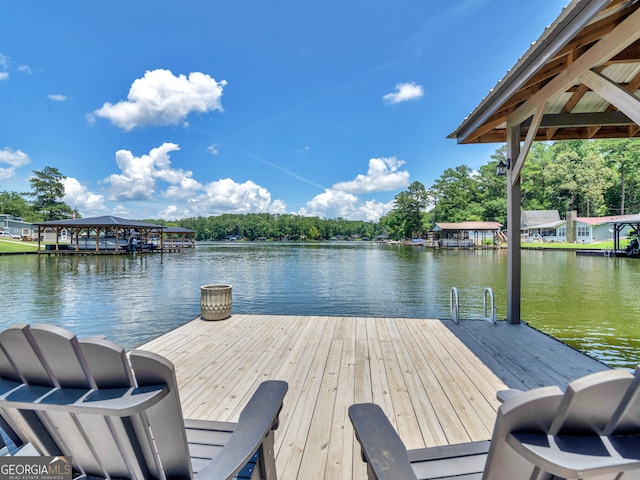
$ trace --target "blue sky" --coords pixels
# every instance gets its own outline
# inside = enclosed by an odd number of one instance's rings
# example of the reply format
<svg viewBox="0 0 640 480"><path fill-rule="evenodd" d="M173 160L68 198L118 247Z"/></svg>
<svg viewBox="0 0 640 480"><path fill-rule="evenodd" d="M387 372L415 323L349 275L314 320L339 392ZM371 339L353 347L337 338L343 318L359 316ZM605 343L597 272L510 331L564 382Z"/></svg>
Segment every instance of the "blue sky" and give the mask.
<svg viewBox="0 0 640 480"><path fill-rule="evenodd" d="M559 13L568 0L407 0L239 1L191 0L187 2L152 0L95 2L3 0L0 6L0 190L28 192L31 172L51 165L65 175L66 202L86 217L100 215L173 220L186 217L255 212L290 213L375 221L391 208L394 196L416 180L429 188L445 169L463 164L476 168L486 163L499 145L460 145L447 138Z"/></svg>

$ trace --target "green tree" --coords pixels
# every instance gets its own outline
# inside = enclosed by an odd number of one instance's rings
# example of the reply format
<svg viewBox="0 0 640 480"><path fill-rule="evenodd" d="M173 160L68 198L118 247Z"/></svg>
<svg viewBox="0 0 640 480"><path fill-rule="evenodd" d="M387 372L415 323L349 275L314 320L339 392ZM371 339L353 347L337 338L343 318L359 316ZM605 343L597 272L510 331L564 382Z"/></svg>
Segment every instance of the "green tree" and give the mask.
<svg viewBox="0 0 640 480"><path fill-rule="evenodd" d="M318 228L314 225L310 227L307 233L308 237L313 240L317 240L320 236L320 232Z"/></svg>
<svg viewBox="0 0 640 480"><path fill-rule="evenodd" d="M535 142L530 150L521 172L521 196L522 208L525 210L544 210L557 208L557 205L551 203L551 198L550 187L547 183L547 176L544 172L553 161L553 153L548 144L541 142Z"/></svg>
<svg viewBox="0 0 640 480"><path fill-rule="evenodd" d="M42 219L37 215L35 214L31 206L23 196L17 192L12 192L2 191L0 194L0 213L8 214L17 217L25 219L27 221L39 221Z"/></svg>
<svg viewBox="0 0 640 480"><path fill-rule="evenodd" d="M68 218L70 218L73 212L72 208L62 200L65 194L63 181L66 177L61 174L56 168L50 167L45 167L42 171L34 170L30 182L32 190L28 195L34 197L33 205L33 209L41 214L46 221L58 220Z"/></svg>
<svg viewBox="0 0 640 480"><path fill-rule="evenodd" d="M506 185L506 176L496 176L496 171L498 160L493 159L486 164L480 167L476 178L478 189L477 199L482 208L481 221L496 221L505 225L507 216Z"/></svg>
<svg viewBox="0 0 640 480"><path fill-rule="evenodd" d="M605 195L608 203L610 212L622 214L640 211L640 139L635 139L626 138L620 139L600 140L597 145L604 158L606 163L614 172L615 176Z"/></svg>
<svg viewBox="0 0 640 480"><path fill-rule="evenodd" d="M434 222L449 222L478 221L482 220L483 212L480 195L480 184L477 177L468 166L463 165L446 169L443 173L434 183L430 190L430 197L433 204Z"/></svg>
<svg viewBox="0 0 640 480"><path fill-rule="evenodd" d="M391 218L394 222L393 230L396 232L402 232L403 238L412 238L421 237L423 229L422 224L422 214L428 204L428 194L423 184L417 181L410 184L407 190L399 193L394 200L394 214Z"/></svg>

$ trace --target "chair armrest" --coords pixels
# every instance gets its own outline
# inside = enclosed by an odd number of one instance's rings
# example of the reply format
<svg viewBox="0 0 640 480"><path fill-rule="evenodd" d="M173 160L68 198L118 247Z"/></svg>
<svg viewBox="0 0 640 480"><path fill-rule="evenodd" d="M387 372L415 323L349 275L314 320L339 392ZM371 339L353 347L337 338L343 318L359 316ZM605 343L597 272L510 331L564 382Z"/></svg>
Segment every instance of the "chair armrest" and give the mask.
<svg viewBox="0 0 640 480"><path fill-rule="evenodd" d="M368 463L369 480L395 480L408 479L415 480L416 476L409 461L406 448L381 408L374 404L357 404L349 407L349 415L355 430L355 435L361 446L363 459Z"/></svg>
<svg viewBox="0 0 640 480"><path fill-rule="evenodd" d="M496 395L496 399L501 403L503 403L508 400L524 392L522 390L514 389L506 389L508 390L503 390L497 391Z"/></svg>
<svg viewBox="0 0 640 480"><path fill-rule="evenodd" d="M640 465L640 435L612 436L555 436L539 433L510 433L507 438L507 442L514 450L543 471L562 478L584 478L616 474L626 471L638 469Z"/></svg>
<svg viewBox="0 0 640 480"><path fill-rule="evenodd" d="M261 383L241 413L236 427L233 434L223 448L198 474L197 479L224 479L233 478L246 464L260 447L270 431L278 427L278 416L283 404L284 397L289 385L283 381L266 381Z"/></svg>

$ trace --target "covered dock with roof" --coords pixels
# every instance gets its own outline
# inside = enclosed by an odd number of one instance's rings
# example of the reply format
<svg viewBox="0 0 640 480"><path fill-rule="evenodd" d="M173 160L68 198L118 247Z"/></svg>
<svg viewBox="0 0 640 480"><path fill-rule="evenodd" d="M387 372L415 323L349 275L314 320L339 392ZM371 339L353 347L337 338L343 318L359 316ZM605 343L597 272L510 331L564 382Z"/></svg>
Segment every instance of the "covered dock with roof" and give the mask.
<svg viewBox="0 0 640 480"><path fill-rule="evenodd" d="M615 256L625 257L640 258L640 247L639 243L640 225L640 215L629 215L624 218L620 218L609 222L612 227L614 243L614 250ZM633 232L634 237L628 245L623 249L621 245L621 233L624 229L630 227L630 232Z"/></svg>
<svg viewBox="0 0 640 480"><path fill-rule="evenodd" d="M499 222L483 221L467 221L465 222L440 222L436 223L432 231L439 237L438 244L441 248L476 247L486 246L490 234L491 246L496 246L501 242L500 233L502 226Z"/></svg>
<svg viewBox="0 0 640 480"><path fill-rule="evenodd" d="M164 226L111 216L47 221L35 224L37 231L38 248L37 253L48 253L117 254L130 253L134 251L163 251L163 234L166 228Z"/></svg>
<svg viewBox="0 0 640 480"><path fill-rule="evenodd" d="M521 172L528 153L534 141L613 138L637 138L640 134L640 100L638 96L640 85L640 2L629 0L573 0L528 50L449 137L462 144L507 142L507 162L498 165L499 173L507 176L507 218L508 240L507 293L507 321L519 324L521 315L521 251L520 244Z"/></svg>
<svg viewBox="0 0 640 480"><path fill-rule="evenodd" d="M196 235L196 231L180 227L164 227L162 234L163 234L163 246L165 249L170 248L195 248Z"/></svg>

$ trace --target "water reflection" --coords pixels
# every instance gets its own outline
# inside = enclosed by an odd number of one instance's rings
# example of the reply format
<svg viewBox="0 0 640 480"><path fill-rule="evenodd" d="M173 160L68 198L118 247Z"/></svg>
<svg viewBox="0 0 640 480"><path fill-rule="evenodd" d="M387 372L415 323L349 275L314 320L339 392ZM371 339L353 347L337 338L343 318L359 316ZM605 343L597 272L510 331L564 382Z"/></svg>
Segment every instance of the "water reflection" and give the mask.
<svg viewBox="0 0 640 480"><path fill-rule="evenodd" d="M70 328L81 336L103 334L130 349L199 315L200 284L228 283L234 286L233 312L270 314L448 318L449 314L449 292L452 285L459 289L461 318L482 318L484 289L489 286L494 292L499 318L505 318L506 251L433 251L419 247L382 246L371 243L335 243L327 244L253 244L243 243L201 244L195 251L169 255L105 256L21 256L0 258L0 282L5 309L1 326L19 322L46 322ZM640 261L599 257L579 257L567 252L523 251L523 318L534 326L612 365L631 368L640 362L638 321L640 310L636 289L640 279Z"/></svg>

